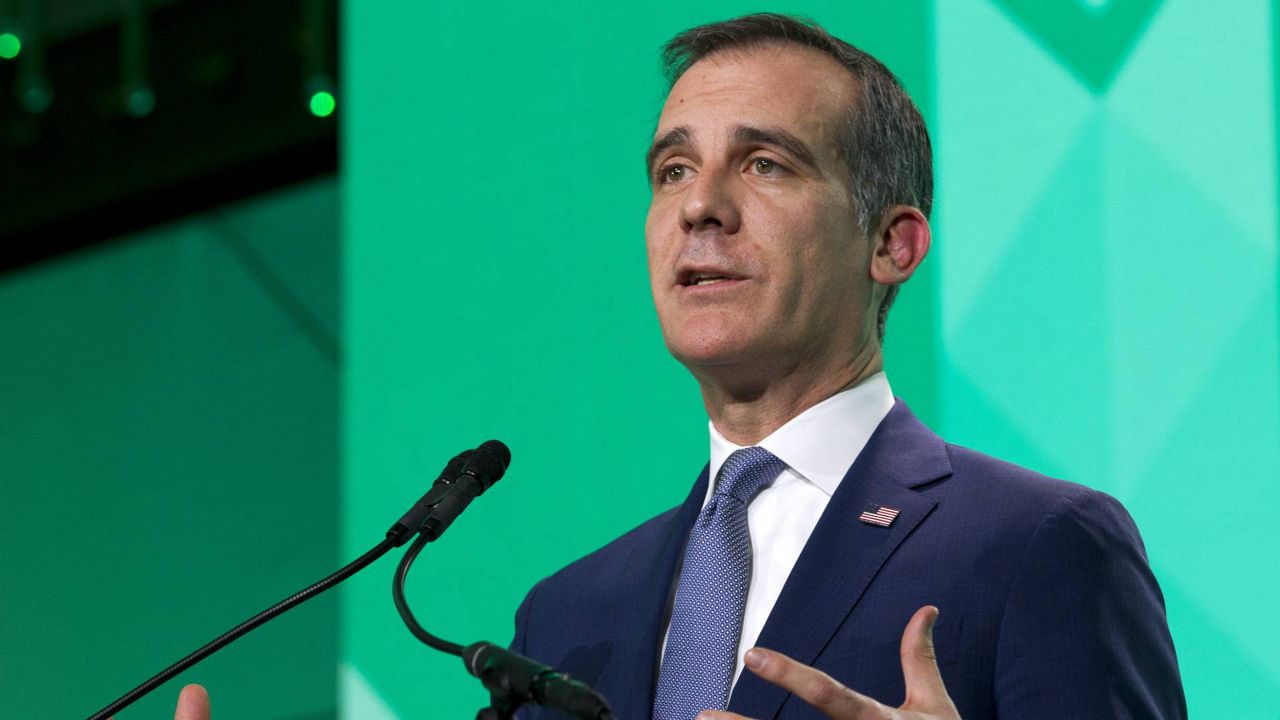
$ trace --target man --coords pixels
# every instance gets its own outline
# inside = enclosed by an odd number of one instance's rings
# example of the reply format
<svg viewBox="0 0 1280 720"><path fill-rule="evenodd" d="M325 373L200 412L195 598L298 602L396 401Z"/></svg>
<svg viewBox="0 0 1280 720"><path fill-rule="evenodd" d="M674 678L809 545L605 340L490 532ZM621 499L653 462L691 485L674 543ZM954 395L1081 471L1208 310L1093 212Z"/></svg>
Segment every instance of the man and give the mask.
<svg viewBox="0 0 1280 720"><path fill-rule="evenodd" d="M666 58L672 81L648 158L652 198L645 231L653 296L668 349L697 379L710 420L711 460L684 503L534 586L518 612L514 649L568 672L600 689L622 720L833 717L1184 718L1185 704L1161 596L1130 517L1115 500L1079 485L1056 481L940 441L893 397L882 369L881 343L887 307L928 251L931 165L928 137L918 112L890 73L872 58L807 23L776 15L754 15L688 30L668 44ZM560 717L535 707L526 718Z"/></svg>
<svg viewBox="0 0 1280 720"><path fill-rule="evenodd" d="M1179 718L1186 710L1162 601L1133 522L1113 498L943 443L893 397L881 364L885 315L899 285L909 279L928 251L932 183L929 140L917 109L882 64L812 25L777 15L755 15L688 30L669 43L666 56L672 81L647 160L653 194L646 229L652 291L668 349L696 376L710 420L711 458L686 501L534 586L519 609L513 649L572 674L605 694L620 720L848 718ZM183 720L207 718L207 699L199 688L187 688L179 705ZM526 708L527 720L562 717L541 708Z"/></svg>

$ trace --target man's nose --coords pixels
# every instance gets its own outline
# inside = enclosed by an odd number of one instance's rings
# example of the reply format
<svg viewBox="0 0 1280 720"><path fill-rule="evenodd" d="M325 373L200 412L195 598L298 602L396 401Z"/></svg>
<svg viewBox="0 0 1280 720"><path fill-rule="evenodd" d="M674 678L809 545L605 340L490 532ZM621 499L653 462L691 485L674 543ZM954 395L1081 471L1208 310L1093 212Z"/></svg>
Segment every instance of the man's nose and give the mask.
<svg viewBox="0 0 1280 720"><path fill-rule="evenodd" d="M704 167L702 171L691 180L685 192L681 206L680 221L684 232L700 232L715 228L726 234L737 233L741 221L738 204L733 191L731 174L725 170Z"/></svg>

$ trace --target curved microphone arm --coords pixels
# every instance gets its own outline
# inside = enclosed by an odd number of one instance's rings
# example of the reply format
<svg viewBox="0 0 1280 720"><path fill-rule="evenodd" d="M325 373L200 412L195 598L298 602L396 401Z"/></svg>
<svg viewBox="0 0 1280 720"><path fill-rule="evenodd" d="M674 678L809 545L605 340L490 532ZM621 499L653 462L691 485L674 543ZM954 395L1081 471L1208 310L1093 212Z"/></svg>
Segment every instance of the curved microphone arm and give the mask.
<svg viewBox="0 0 1280 720"><path fill-rule="evenodd" d="M393 579L392 594L398 612L411 633L426 645L442 652L461 657L468 672L480 680L490 692L492 705L478 712L477 720L510 720L520 706L530 703L556 709L581 720L615 720L606 700L589 686L547 666L491 643L481 641L465 647L442 639L426 631L418 621L409 607L403 591L407 575L415 559L431 538L424 532L419 536L402 557Z"/></svg>
<svg viewBox="0 0 1280 720"><path fill-rule="evenodd" d="M464 649L462 645L444 640L430 633L422 627L409 607L404 594L404 586L408 572L417 556L429 541L424 534L419 536L403 556L396 570L393 580L392 593L396 608L402 619L412 634L429 647L445 653L461 657Z"/></svg>

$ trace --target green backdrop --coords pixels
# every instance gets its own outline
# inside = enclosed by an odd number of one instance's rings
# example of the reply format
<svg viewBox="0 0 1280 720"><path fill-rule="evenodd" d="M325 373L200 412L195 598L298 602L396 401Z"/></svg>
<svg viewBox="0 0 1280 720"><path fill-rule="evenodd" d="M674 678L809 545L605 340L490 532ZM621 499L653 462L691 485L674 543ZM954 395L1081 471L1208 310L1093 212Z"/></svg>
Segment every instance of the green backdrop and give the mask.
<svg viewBox="0 0 1280 720"><path fill-rule="evenodd" d="M1276 277L1275 8L1264 0L1210 6L1188 0L885 1L778 3L769 8L806 14L886 60L922 104L934 133L939 184L934 253L890 319L888 370L894 389L951 440L1111 492L1132 509L1164 588L1194 718L1276 717L1280 665L1271 657L1280 588L1269 521L1280 500L1280 373ZM744 2L614 4L568 1L542 5L351 3L346 9L345 241L347 356L344 393L344 552L349 556L366 547L452 452L494 435L510 443L515 456L509 476L422 558L409 594L428 627L458 641L509 639L513 610L530 583L682 497L706 456L705 418L694 385L663 350L647 295L642 231L647 195L640 162L663 96L655 55L661 42L689 25L761 8ZM393 614L385 569L356 579L344 592L342 703L348 717L468 717L485 697L457 663L418 646ZM656 448L646 468L620 459Z"/></svg>
<svg viewBox="0 0 1280 720"><path fill-rule="evenodd" d="M508 477L419 559L408 593L427 627L457 641L510 640L513 610L533 581L684 497L707 453L706 422L695 385L663 349L649 299L642 230L648 194L643 161L663 94L656 55L657 45L682 28L741 10L732 2L697 7L671 2L646 7L582 2L549 6L352 4L348 8L345 150L347 363L345 388L344 549L352 555L371 542L452 453L493 436L508 442L515 456ZM354 580L344 591L344 703L349 717L470 717L487 697L456 660L428 651L406 632L391 604L387 577L375 572ZM922 3L887 3L837 16L836 28L885 27L870 44L928 96L926 17ZM902 359L899 389L931 403L928 352ZM928 289L904 294L899 313L929 323ZM650 469L618 459L652 451L660 448ZM931 335L903 333L903 343L929 344Z"/></svg>
<svg viewBox="0 0 1280 720"><path fill-rule="evenodd" d="M515 452L510 475L421 557L408 591L426 626L453 640L508 640L513 610L531 583L683 497L707 455L706 421L693 381L664 351L647 293L642 226L648 196L641 160L662 101L657 47L684 27L761 8L734 1L620 6L574 0L546 5L354 2L344 5L343 177L281 192L0 277L0 717L81 717L202 641L371 547L455 451L498 436ZM946 438L1116 494L1137 518L1166 597L1193 718L1277 717L1280 665L1272 658L1280 583L1271 518L1280 503L1280 299L1277 231L1276 2L1241 0L1227 10L1187 0L872 0L775 4L770 9L807 14L886 60L921 104L936 139L938 190L934 252L892 313L887 352L892 386ZM426 650L406 632L392 608L389 557L329 596L259 631L180 679L210 684L217 718L469 718L485 697L457 661ZM166 717L179 682L121 717ZM645 468L621 459L640 453L654 459Z"/></svg>

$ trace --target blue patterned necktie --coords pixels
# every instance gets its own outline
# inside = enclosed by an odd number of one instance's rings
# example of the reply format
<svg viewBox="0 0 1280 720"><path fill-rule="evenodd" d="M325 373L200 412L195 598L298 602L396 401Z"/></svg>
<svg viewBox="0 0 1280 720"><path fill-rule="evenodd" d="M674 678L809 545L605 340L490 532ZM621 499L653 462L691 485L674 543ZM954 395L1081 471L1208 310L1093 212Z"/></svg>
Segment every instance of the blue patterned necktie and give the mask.
<svg viewBox="0 0 1280 720"><path fill-rule="evenodd" d="M688 539L673 607L666 647L660 668L653 720L692 720L701 710L726 708L738 651L746 597L751 575L751 551L746 508L758 492L776 478L784 468L784 463L762 447L751 447L734 451L721 468L715 493L699 515Z"/></svg>

